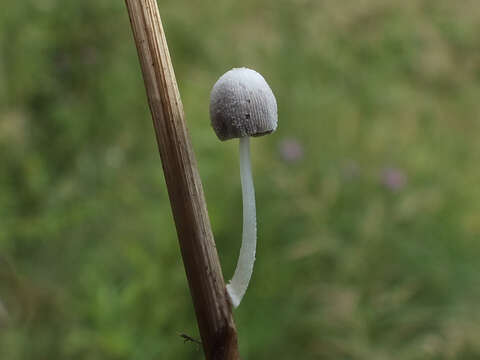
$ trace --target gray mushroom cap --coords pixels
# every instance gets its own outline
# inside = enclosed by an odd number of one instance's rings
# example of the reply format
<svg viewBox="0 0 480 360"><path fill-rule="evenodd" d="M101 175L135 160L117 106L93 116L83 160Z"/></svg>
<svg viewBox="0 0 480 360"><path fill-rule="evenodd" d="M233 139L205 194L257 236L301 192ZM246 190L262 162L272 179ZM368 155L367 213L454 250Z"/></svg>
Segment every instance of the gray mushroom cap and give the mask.
<svg viewBox="0 0 480 360"><path fill-rule="evenodd" d="M277 104L274 94L265 80L258 72L247 68L234 68L221 76L212 88L210 99L210 112L211 124L219 139L223 141L233 138L238 138L248 136L260 136L268 134L276 130L277 126Z"/></svg>

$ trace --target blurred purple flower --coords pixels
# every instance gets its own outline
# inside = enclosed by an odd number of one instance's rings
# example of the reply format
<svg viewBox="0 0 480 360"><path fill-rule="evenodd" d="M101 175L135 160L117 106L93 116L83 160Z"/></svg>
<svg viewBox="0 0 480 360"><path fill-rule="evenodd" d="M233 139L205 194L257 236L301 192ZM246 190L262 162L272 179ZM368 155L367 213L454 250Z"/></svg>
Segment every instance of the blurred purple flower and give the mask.
<svg viewBox="0 0 480 360"><path fill-rule="evenodd" d="M400 191L406 186L407 182L407 177L404 171L400 169L393 167L387 167L382 170L381 175L381 182L384 187L392 191Z"/></svg>
<svg viewBox="0 0 480 360"><path fill-rule="evenodd" d="M344 180L347 181L351 181L358 177L360 174L360 167L357 162L353 160L350 160L343 164L343 165L341 169L341 173Z"/></svg>
<svg viewBox="0 0 480 360"><path fill-rule="evenodd" d="M290 138L292 139L286 139L281 141L278 148L279 153L281 158L286 162L290 163L294 163L299 161L304 157L304 152L302 144L298 140Z"/></svg>

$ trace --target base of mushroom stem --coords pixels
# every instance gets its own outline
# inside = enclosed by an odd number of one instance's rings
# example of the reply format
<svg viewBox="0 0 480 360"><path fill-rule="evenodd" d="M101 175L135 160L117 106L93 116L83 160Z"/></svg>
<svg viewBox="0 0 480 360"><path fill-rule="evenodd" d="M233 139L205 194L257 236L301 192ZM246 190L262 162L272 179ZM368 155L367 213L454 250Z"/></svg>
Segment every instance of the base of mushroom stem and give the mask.
<svg viewBox="0 0 480 360"><path fill-rule="evenodd" d="M239 305L242 299L242 296L239 296L235 291L231 283L228 283L226 287L228 295L229 295L230 299L231 302L234 308L237 308Z"/></svg>

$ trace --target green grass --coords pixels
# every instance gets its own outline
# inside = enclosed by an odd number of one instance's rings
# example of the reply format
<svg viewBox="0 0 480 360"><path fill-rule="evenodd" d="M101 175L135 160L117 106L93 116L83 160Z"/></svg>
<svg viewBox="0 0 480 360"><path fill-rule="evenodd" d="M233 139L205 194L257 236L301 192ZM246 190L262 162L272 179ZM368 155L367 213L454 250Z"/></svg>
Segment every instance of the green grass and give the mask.
<svg viewBox="0 0 480 360"><path fill-rule="evenodd" d="M167 0L159 3L208 203L208 207L225 276L232 276L240 243L241 199L236 142L219 143L209 125L208 107L210 87L223 72L235 66L250 66L263 74L276 94L279 107L279 129L274 135L253 140L253 161L259 223L257 261L251 286L235 314L243 359L419 360L423 359L480 359L480 214L480 134L479 8L476 1L418 0L388 3L377 0L358 2L263 0L190 2ZM63 1L28 0L5 4L0 16L0 303L8 311L8 320L0 309L0 360L60 359L197 359L203 356L194 344L183 344L179 332L199 337L183 268L126 10L122 1L106 0ZM300 159L288 162L281 153L286 140L298 143L304 151ZM403 179L395 190L385 177L393 172Z"/></svg>

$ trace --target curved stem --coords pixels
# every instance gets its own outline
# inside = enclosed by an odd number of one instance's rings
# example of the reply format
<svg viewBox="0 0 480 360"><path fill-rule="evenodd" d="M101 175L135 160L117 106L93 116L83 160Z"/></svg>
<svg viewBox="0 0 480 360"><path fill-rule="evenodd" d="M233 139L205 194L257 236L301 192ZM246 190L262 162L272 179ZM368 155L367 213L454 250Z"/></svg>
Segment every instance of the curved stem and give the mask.
<svg viewBox="0 0 480 360"><path fill-rule="evenodd" d="M239 141L240 176L241 176L243 206L243 223L242 242L238 262L233 277L227 286L227 291L235 308L239 305L245 293L252 275L256 249L256 216L255 195L251 168L250 155L250 137L242 137Z"/></svg>

